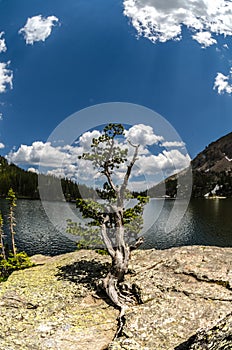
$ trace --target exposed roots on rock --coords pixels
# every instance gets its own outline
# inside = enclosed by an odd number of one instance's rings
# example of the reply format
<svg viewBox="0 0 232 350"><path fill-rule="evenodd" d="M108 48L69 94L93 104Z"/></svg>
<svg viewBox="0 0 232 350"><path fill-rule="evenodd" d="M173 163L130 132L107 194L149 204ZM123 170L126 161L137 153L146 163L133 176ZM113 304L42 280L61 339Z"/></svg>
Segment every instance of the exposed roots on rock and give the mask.
<svg viewBox="0 0 232 350"><path fill-rule="evenodd" d="M124 281L125 274L128 273L128 268L131 252L133 250L137 248L143 242L143 238L141 237L138 239L133 247L128 246L124 241L123 232L124 232L120 226L118 231L121 232L118 239L118 243L117 247L108 248L112 261L112 265L110 270L105 278L100 283L101 287L105 292L109 298L113 303L120 311L118 319L118 328L115 337L116 339L122 332L122 330L125 323L125 310L131 305L138 303L142 303L138 290L138 287L134 285L130 286L130 284Z"/></svg>
<svg viewBox="0 0 232 350"><path fill-rule="evenodd" d="M102 281L101 286L106 293L109 298L113 303L120 311L120 313L117 319L118 325L116 333L114 339L115 339L121 336L125 322L126 322L125 313L128 307L131 305L141 304L142 302L140 295L140 291L138 286L134 284L130 286L130 283L123 281L119 283L117 278L113 275L111 270L106 277Z"/></svg>

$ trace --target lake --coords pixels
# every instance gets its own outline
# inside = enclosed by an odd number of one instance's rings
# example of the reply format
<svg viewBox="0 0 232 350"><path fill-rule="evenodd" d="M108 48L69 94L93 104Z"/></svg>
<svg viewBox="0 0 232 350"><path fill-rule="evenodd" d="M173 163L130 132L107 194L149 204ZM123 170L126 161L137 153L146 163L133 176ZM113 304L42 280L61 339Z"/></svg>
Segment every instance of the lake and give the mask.
<svg viewBox="0 0 232 350"><path fill-rule="evenodd" d="M168 232L166 226L175 202L175 212L172 221L183 211L183 203L180 201L152 199L147 206L144 214L146 226L143 233L145 237L145 242L141 248L146 249L151 248L164 249L176 246L191 245L210 245L226 247L232 247L232 199L216 200L218 199L195 199L190 201L188 208L180 222L175 228ZM74 203L69 203L47 202L44 209L40 201L22 200L18 200L15 210L15 215L17 223L15 240L19 252L24 250L30 255L38 254L53 255L74 251L76 247L75 241L76 237L68 236L65 231L67 218L76 219L80 221L81 217L78 213ZM4 214L5 223L7 220L7 202L4 200L0 200L0 208ZM46 212L48 213L52 223L48 218Z"/></svg>

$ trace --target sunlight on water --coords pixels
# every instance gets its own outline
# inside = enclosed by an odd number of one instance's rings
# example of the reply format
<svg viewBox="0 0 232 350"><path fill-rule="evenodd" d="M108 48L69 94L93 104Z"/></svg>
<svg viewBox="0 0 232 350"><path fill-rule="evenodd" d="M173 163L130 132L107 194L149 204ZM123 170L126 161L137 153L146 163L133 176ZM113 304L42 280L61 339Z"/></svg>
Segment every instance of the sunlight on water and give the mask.
<svg viewBox="0 0 232 350"><path fill-rule="evenodd" d="M152 248L163 249L176 246L189 245L201 245L232 246L232 224L231 215L232 199L220 200L208 200L202 199L192 200L184 216L179 224L175 229L168 233L165 232L165 227L174 203L174 200L166 200L152 199L146 208L144 215L145 227L142 232L145 237L145 242L142 247L143 249ZM70 218L65 216L64 203L53 203L50 210L59 213L56 228L49 220L40 201L22 200L18 200L15 214L17 222L16 231L16 243L19 251L24 250L30 255L41 253L47 255L55 255L64 253L74 251L76 247L75 241L70 239L65 232L66 224L66 219ZM5 222L7 221L7 214L6 201L0 200L0 209L3 211ZM75 204L70 203L70 209L77 218L78 215ZM175 203L182 210L183 203L180 200Z"/></svg>
<svg viewBox="0 0 232 350"><path fill-rule="evenodd" d="M227 246L232 246L232 224L231 215L232 201L231 199L223 200L213 200L197 199L191 201L187 210L183 218L177 227L168 234L165 233L165 226L167 218L172 208L172 201L166 199L164 207L158 220L146 234L145 242L142 248L154 248L163 249L176 246L189 245L204 245ZM182 204L180 200L177 204L181 207Z"/></svg>

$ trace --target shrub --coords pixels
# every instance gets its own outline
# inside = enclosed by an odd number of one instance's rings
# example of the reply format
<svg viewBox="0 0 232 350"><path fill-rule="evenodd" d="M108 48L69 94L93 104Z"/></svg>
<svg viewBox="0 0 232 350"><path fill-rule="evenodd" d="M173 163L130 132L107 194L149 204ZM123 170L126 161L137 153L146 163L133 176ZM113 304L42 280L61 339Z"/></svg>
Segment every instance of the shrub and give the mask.
<svg viewBox="0 0 232 350"><path fill-rule="evenodd" d="M8 280L7 279L11 273L17 270L23 269L34 266L27 254L24 252L20 252L15 255L15 257L11 252L7 260L0 256L0 282Z"/></svg>

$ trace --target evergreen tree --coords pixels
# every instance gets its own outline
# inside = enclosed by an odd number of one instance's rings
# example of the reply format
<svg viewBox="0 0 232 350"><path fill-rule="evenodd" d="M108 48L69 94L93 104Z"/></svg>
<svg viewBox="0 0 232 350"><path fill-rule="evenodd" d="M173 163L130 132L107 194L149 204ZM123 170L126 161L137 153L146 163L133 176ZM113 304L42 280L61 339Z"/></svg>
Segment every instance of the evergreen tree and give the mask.
<svg viewBox="0 0 232 350"><path fill-rule="evenodd" d="M11 235L12 245L12 252L6 251L6 245L4 245L3 236L3 219L0 211L0 247L1 251L0 258L0 282L5 281L13 271L22 269L27 268L33 266L33 264L27 254L23 252L16 253L16 250L14 238L15 233L14 230L14 226L16 225L14 215L14 208L16 205L16 197L14 192L11 188L8 192L7 200L9 201L9 223Z"/></svg>
<svg viewBox="0 0 232 350"><path fill-rule="evenodd" d="M14 214L14 208L16 207L16 203L17 197L16 199L15 193L11 187L8 192L8 196L7 199L9 202L9 217L10 231L11 235L12 251L15 258L17 253L16 254L15 237L14 239L15 233L14 228L16 225Z"/></svg>
<svg viewBox="0 0 232 350"><path fill-rule="evenodd" d="M6 259L6 255L4 243L3 236L3 219L1 211L0 214L0 246L2 254L2 257L5 261Z"/></svg>
<svg viewBox="0 0 232 350"><path fill-rule="evenodd" d="M87 161L91 161L95 168L104 176L106 181L101 189L96 190L101 201L96 201L89 199L77 199L77 205L84 218L92 219L84 229L84 237L88 234L94 234L96 238L96 227L100 228L101 237L112 260L112 265L108 274L100 284L114 304L119 307L121 311L119 320L122 320L127 302L132 302L132 293L130 296L122 292L124 277L127 272L131 251L139 247L143 241L142 237L138 238L138 234L142 227L143 222L142 215L144 207L148 200L148 197L138 196L136 205L125 210L125 202L128 198L129 192L127 188L132 169L137 159L139 146L129 142L130 147L133 149L131 161L127 161L128 155L128 148L122 147L118 141L123 139L124 133L124 127L120 124L110 124L105 127L101 136L92 140L91 152L85 153L79 157ZM114 173L126 168L121 185L116 185L114 181ZM73 228L68 232L80 234L80 225L69 222L69 228Z"/></svg>

